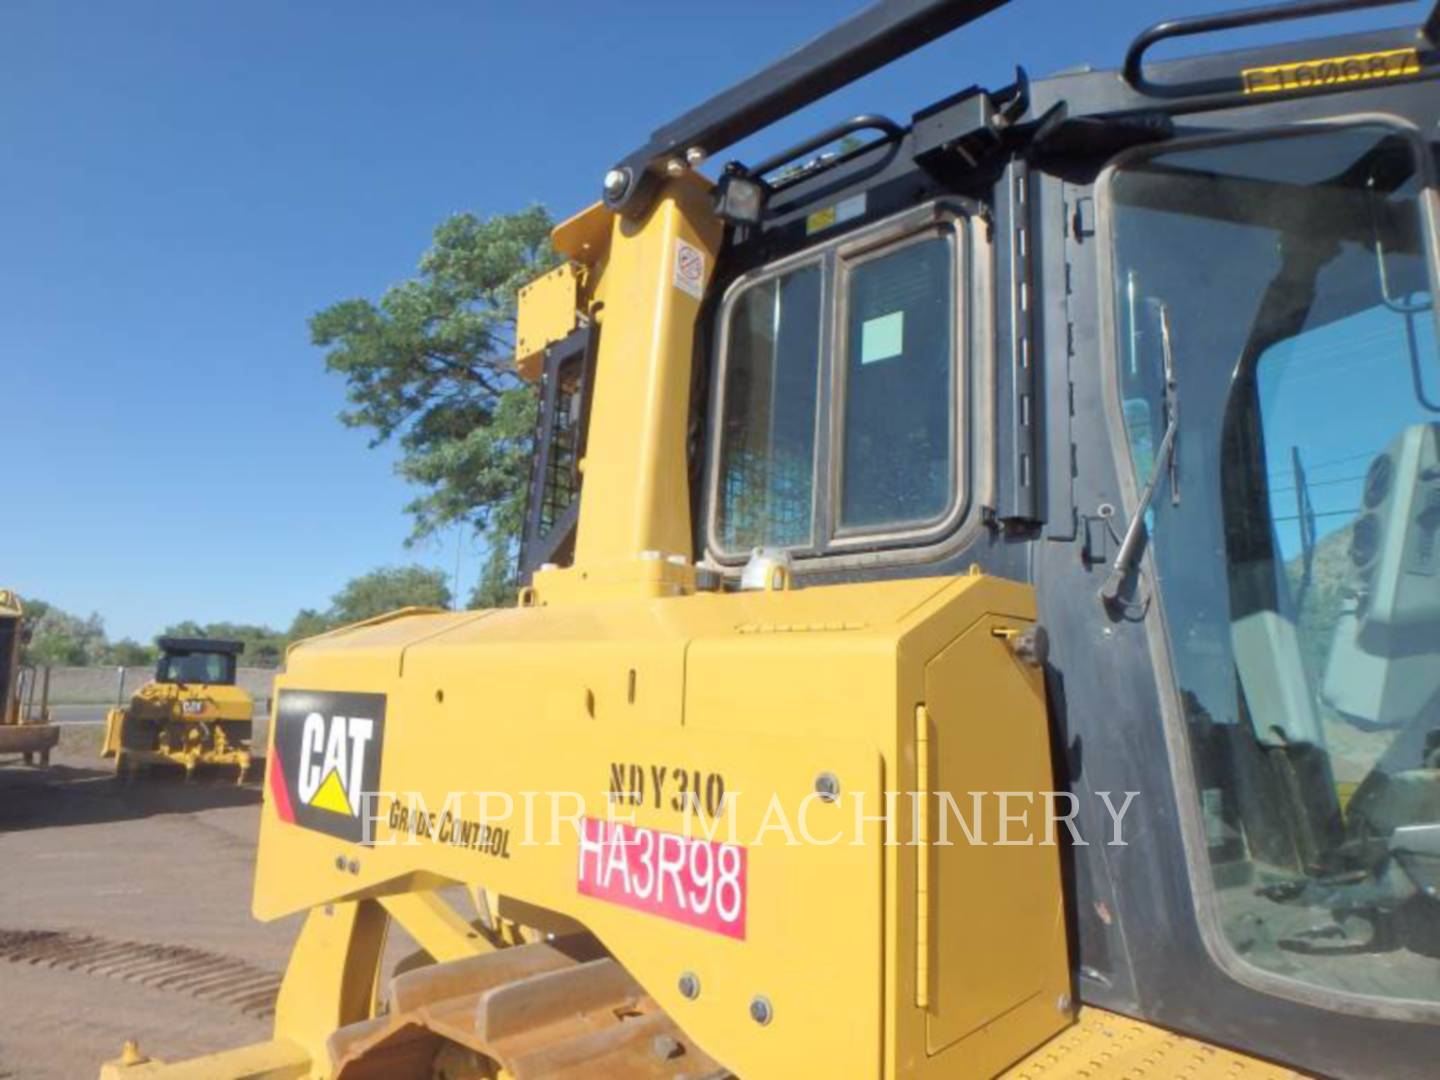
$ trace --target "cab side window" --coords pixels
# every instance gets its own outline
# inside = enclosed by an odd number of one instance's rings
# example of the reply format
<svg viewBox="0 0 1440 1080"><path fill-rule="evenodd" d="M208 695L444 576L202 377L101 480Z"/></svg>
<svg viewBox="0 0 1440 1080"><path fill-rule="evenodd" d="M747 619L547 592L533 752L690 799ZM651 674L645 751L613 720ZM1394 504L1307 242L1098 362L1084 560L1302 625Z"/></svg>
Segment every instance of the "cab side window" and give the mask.
<svg viewBox="0 0 1440 1080"><path fill-rule="evenodd" d="M821 315L821 267L817 264L794 269L746 289L729 309L729 351L722 405L718 530L726 550L743 550L762 545L791 546L808 544L812 541L814 460L819 379Z"/></svg>
<svg viewBox="0 0 1440 1080"><path fill-rule="evenodd" d="M712 417L708 549L720 562L741 563L756 546L783 546L799 559L936 543L958 522L965 500L963 404L965 378L963 320L965 222L931 207L913 215L909 229L890 221L753 274L731 287L719 316L719 361Z"/></svg>
<svg viewBox="0 0 1440 1080"><path fill-rule="evenodd" d="M955 485L954 420L955 334L952 236L937 236L914 242L855 265L848 274L843 426L843 459L839 521L841 529L894 527L935 520L947 511Z"/></svg>

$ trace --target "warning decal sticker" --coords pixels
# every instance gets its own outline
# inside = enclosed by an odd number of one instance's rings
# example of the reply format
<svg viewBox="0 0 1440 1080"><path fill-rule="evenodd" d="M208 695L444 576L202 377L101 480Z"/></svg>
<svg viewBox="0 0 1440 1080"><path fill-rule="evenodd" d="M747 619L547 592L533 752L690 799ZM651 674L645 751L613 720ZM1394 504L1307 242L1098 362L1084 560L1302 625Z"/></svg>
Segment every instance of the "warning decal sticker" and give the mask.
<svg viewBox="0 0 1440 1080"><path fill-rule="evenodd" d="M678 238L676 242L673 281L675 287L697 299L701 299L703 295L705 274L705 255L702 250Z"/></svg>

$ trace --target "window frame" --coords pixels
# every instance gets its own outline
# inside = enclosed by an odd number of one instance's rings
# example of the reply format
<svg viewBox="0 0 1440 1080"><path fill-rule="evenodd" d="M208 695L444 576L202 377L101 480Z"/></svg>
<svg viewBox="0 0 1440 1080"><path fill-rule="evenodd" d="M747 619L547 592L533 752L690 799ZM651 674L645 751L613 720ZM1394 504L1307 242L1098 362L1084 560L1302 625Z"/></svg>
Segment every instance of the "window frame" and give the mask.
<svg viewBox="0 0 1440 1080"><path fill-rule="evenodd" d="M976 420L971 414L973 366L971 341L976 290L971 267L977 262L970 248L982 231L971 227L971 214L952 200L936 200L775 260L732 281L721 298L712 335L715 352L707 414L704 520L706 558L722 568L741 568L752 551L725 549L719 534L720 463L732 312L740 297L751 288L810 264L821 267L819 356L810 542L784 548L793 558L815 567L847 563L903 562L929 556L936 547L952 540L968 514L975 486L969 473ZM855 267L940 235L950 243L952 282L950 423L953 477L950 499L943 514L921 521L841 528L839 521L843 463L849 274Z"/></svg>
<svg viewBox="0 0 1440 1080"><path fill-rule="evenodd" d="M1208 851L1199 781L1194 768L1192 743L1183 710L1172 625L1152 548L1148 544L1135 570L1152 610L1144 620L1145 640L1155 681L1182 848L1177 855L1186 870L1189 898L1201 941L1213 964L1236 983L1258 992L1333 1012L1431 1024L1440 1016L1440 1004L1334 988L1268 970L1245 958L1226 933ZM1423 132L1409 118L1389 112L1361 111L1249 128L1229 128L1124 151L1110 159L1095 180L1098 237L1096 287L1103 412L1124 513L1133 514L1144 479L1136 475L1123 408L1120 361L1124 349L1115 293L1117 204L1111 187L1116 173L1137 162L1171 153L1226 145L1272 143L1283 138L1371 125L1388 127L1409 138L1423 185L1418 201L1430 238L1440 232L1440 176ZM1440 243L1431 243L1427 262L1433 290L1440 286ZM1433 313L1440 327L1439 304Z"/></svg>

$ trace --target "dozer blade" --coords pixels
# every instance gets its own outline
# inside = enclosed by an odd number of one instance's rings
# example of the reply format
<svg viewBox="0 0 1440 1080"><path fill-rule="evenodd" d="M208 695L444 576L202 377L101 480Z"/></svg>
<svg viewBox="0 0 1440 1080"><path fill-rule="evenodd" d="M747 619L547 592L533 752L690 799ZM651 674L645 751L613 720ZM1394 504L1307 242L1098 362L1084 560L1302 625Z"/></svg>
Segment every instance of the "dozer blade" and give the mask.
<svg viewBox="0 0 1440 1080"><path fill-rule="evenodd" d="M544 941L423 968L397 976L391 983L391 1014L339 1029L328 1042L337 1080L365 1080L429 1076L432 1062L449 1043L490 1059L515 1080L569 1077L624 1077L645 1080L671 1080L682 1075L692 1080L729 1076L728 1072L696 1047L617 962L607 957L584 959Z"/></svg>
<svg viewBox="0 0 1440 1080"><path fill-rule="evenodd" d="M145 1058L129 1043L120 1059L102 1065L99 1080L212 1080L218 1076L230 1080L298 1080L309 1075L311 1062L302 1048L283 1040L274 1040L172 1064Z"/></svg>

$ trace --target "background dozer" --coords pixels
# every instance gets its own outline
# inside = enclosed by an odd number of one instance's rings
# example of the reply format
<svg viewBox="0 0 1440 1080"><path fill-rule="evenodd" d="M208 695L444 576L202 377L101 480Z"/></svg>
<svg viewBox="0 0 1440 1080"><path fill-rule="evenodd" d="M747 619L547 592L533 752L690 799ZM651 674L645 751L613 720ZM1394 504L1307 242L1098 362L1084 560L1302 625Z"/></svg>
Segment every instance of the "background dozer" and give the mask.
<svg viewBox="0 0 1440 1080"><path fill-rule="evenodd" d="M568 264L521 291L517 351L543 402L518 608L388 617L292 649L274 708L253 905L262 920L306 912L267 1042L166 1068L132 1047L108 1077L1035 1077L1434 1076L1440 1033L1440 378L1435 326L1439 13L1412 27L1149 63L1156 43L1364 5L1315 2L1161 23L1140 35L1117 70L1086 70L989 89L948 86L906 120L862 115L760 162L725 164L713 185L695 167L785 114L998 6L998 0L880 3L670 124L604 175L603 200L555 229ZM387 978L380 961L393 923L431 960Z"/></svg>
<svg viewBox="0 0 1440 1080"><path fill-rule="evenodd" d="M162 637L156 640L160 651L154 678L139 688L126 705L108 711L102 757L115 759L116 775L129 780L152 764L183 767L187 781L200 765L233 766L237 771L237 783L243 782L251 763L252 699L244 689L236 685L237 660L244 647L242 642L199 638Z"/></svg>
<svg viewBox="0 0 1440 1080"><path fill-rule="evenodd" d="M18 594L0 588L0 756L19 755L26 764L48 765L51 751L58 744L59 728L48 721L48 675L21 664L21 657L28 630L25 623L23 606Z"/></svg>

